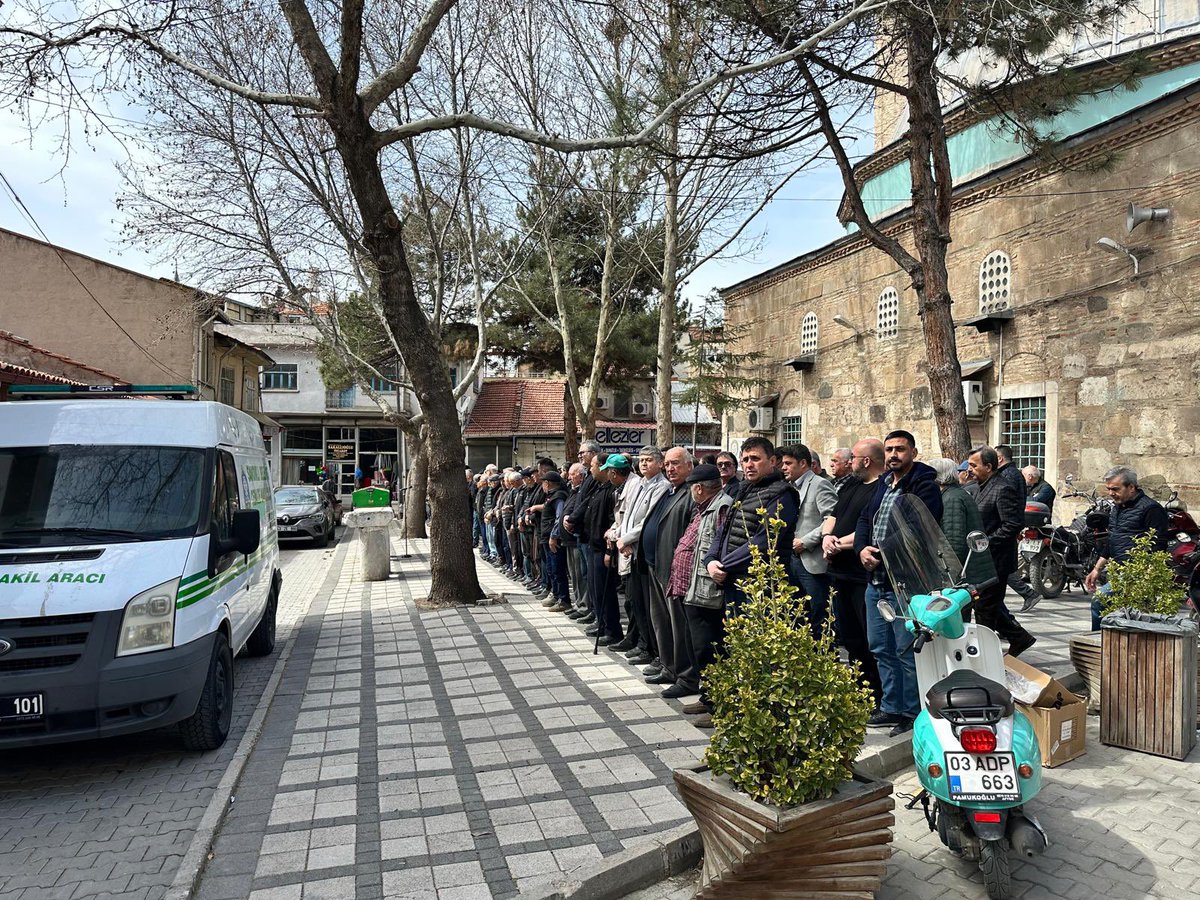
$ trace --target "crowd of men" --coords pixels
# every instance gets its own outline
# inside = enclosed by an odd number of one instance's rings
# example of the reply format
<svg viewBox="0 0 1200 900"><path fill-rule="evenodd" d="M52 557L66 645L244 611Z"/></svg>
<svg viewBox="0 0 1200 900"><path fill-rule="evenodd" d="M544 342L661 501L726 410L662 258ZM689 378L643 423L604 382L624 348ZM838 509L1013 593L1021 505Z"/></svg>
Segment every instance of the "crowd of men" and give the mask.
<svg viewBox="0 0 1200 900"><path fill-rule="evenodd" d="M1006 587L1028 588L1017 576L1017 544L1024 528L1026 499L1052 504L1054 496L1035 467L1016 468L1010 447L979 446L962 462L941 458L921 463L913 434L900 429L832 452L827 473L818 456L802 444L776 447L763 436L743 441L739 458L725 451L698 462L685 448L642 447L637 454L605 454L595 442L583 442L576 462L561 469L548 457L527 468L466 474L474 509L475 539L484 558L541 598L545 607L578 621L599 646L621 654L669 699L687 700L683 708L699 727L711 727L711 705L704 691L703 672L723 646L726 615L737 614L746 597L739 585L750 569L753 547L767 551L769 518L784 523L774 534L774 549L806 604L808 623L818 637L830 628L849 659L856 662L877 703L868 723L898 735L910 730L920 707L911 637L900 618L890 622L878 611L881 600L902 612L879 549L888 542L892 509L901 495L917 496L934 517L960 560L967 560L967 534L981 530L990 537L989 553L971 555L966 578L979 588L972 615L1007 641L1009 654L1017 656L1036 642L1005 604ZM1106 475L1110 494L1119 493L1117 516L1127 507L1144 519L1147 505L1133 471L1121 466ZM1027 595L1023 613L1037 602Z"/></svg>

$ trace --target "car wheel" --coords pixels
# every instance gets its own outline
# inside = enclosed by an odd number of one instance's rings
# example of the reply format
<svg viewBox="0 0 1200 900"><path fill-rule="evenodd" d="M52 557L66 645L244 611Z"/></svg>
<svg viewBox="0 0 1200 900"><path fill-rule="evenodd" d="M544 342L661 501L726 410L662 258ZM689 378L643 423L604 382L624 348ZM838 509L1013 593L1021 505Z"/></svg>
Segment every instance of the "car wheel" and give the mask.
<svg viewBox="0 0 1200 900"><path fill-rule="evenodd" d="M221 747L227 738L230 728L234 698L233 657L228 641L223 632L218 632L215 638L208 674L198 706L194 714L179 724L180 738L186 750L211 751Z"/></svg>
<svg viewBox="0 0 1200 900"><path fill-rule="evenodd" d="M248 655L258 657L269 655L274 650L276 642L277 622L278 587L273 585L269 595L266 607L258 624L245 645Z"/></svg>

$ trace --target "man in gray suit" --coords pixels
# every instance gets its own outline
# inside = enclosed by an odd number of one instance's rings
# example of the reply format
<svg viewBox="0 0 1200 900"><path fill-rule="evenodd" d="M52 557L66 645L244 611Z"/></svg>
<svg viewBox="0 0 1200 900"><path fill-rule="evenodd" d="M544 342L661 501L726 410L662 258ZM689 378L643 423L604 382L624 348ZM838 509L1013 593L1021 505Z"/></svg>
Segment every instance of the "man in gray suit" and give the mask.
<svg viewBox="0 0 1200 900"><path fill-rule="evenodd" d="M794 486L798 493L799 514L796 527L789 575L794 584L810 597L807 604L810 625L818 639L823 632L828 618L830 581L827 573L828 563L822 552L822 524L832 513L837 501L837 491L829 480L819 477L812 469L812 455L808 448L801 444L779 448L779 454L784 475Z"/></svg>
<svg viewBox="0 0 1200 900"><path fill-rule="evenodd" d="M694 465L693 459L683 447L673 447L664 454L665 473L670 486L647 516L642 533L639 555L651 573L650 618L659 651L660 672L647 678L647 683L666 685L662 697L677 698L698 693L699 681L682 602L669 603L666 592L674 550L690 520L693 502L685 482Z"/></svg>

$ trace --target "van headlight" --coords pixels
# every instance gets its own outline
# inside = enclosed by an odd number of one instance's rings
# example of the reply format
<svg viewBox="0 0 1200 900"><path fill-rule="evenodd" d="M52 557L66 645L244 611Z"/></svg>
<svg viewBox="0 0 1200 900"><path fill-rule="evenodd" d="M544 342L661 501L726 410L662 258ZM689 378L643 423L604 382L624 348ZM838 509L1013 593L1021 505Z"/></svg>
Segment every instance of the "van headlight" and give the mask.
<svg viewBox="0 0 1200 900"><path fill-rule="evenodd" d="M175 578L141 593L133 598L125 608L116 656L120 657L171 648L173 644L176 600L179 578Z"/></svg>

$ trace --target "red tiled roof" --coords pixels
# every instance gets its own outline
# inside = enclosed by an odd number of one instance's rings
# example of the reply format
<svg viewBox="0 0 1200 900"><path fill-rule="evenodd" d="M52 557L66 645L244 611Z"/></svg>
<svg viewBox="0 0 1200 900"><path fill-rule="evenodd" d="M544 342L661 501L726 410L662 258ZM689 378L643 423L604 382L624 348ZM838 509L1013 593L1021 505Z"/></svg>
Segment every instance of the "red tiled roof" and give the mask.
<svg viewBox="0 0 1200 900"><path fill-rule="evenodd" d="M8 331L0 330L0 342L8 342L28 349L38 354L55 359L68 364L73 367L92 372L107 380L118 383L122 381L121 377L61 354L36 346L26 339ZM13 364L5 364L11 370L23 370L27 372L53 379L61 383L81 385L85 383L43 373L36 370Z"/></svg>
<svg viewBox="0 0 1200 900"><path fill-rule="evenodd" d="M0 377L0 382L5 382L19 384L44 384L48 383L78 386L85 386L84 382L73 380L0 360L0 376L10 376L8 377Z"/></svg>
<svg viewBox="0 0 1200 900"><path fill-rule="evenodd" d="M540 435L555 436L563 434L565 380L559 379L496 378L484 381L465 430L466 438L481 437L523 435Z"/></svg>

